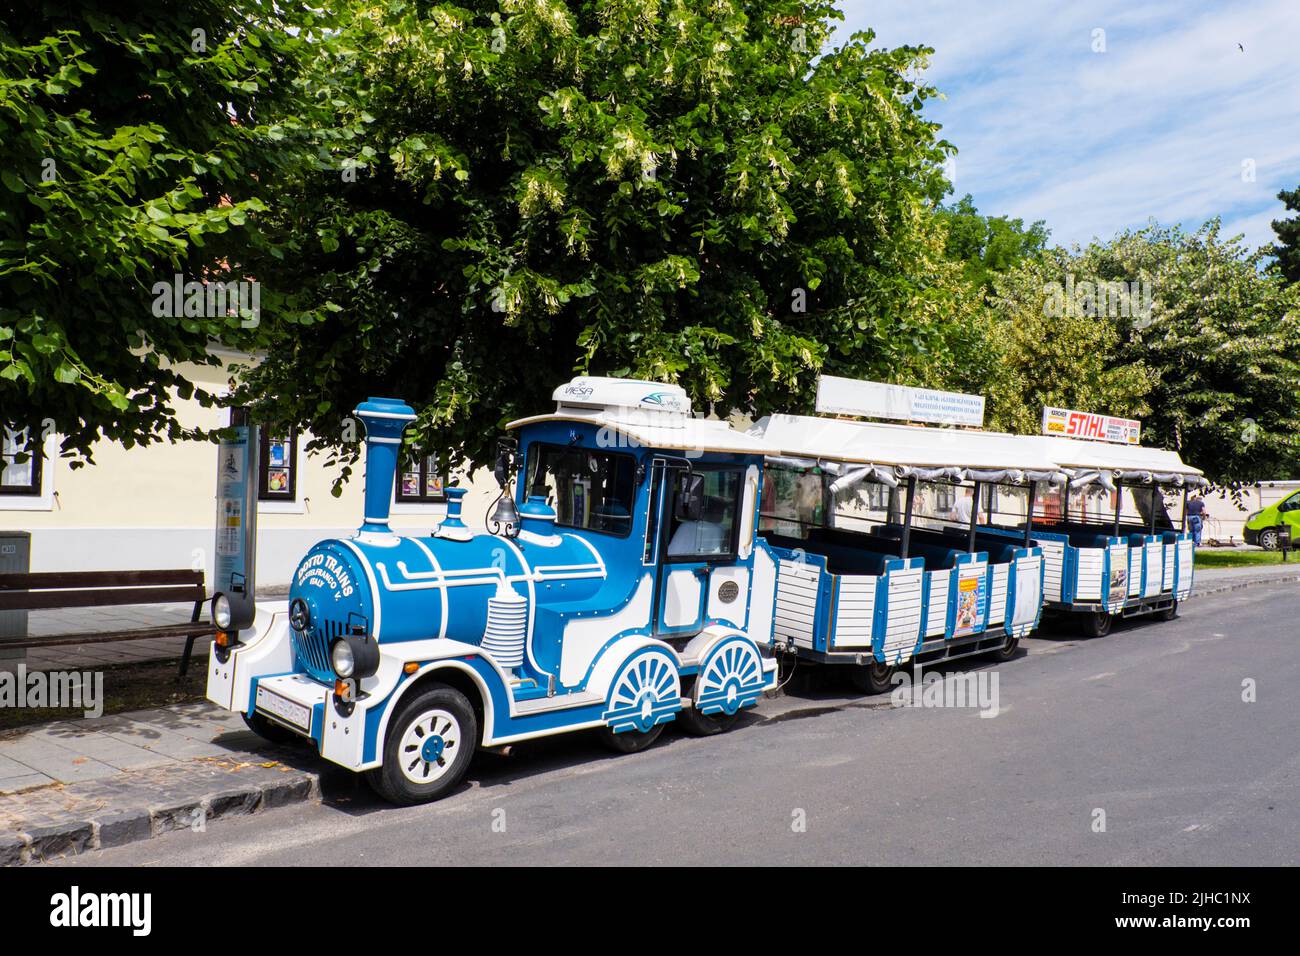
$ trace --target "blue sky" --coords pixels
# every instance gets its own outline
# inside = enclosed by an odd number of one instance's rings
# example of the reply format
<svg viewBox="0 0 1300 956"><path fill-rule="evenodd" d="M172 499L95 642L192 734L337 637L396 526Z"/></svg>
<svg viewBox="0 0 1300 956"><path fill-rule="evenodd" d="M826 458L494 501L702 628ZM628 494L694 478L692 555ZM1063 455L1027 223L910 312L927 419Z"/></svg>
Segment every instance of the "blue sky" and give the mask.
<svg viewBox="0 0 1300 956"><path fill-rule="evenodd" d="M982 213L1045 220L1054 242L1069 245L1145 224L1149 218L1194 229L1212 216L1221 216L1227 234L1243 233L1252 247L1275 239L1269 223L1284 214L1276 192L1300 185L1300 0L1252 0L1240 2L1059 2L1055 0L842 0L841 35L871 27L878 46L923 45L935 48L926 76L947 98L927 105L927 116L943 125L942 136L957 146L955 197L970 192ZM1095 30L1104 30L1105 52L1093 52ZM1243 181L1243 161L1254 162L1254 181Z"/></svg>

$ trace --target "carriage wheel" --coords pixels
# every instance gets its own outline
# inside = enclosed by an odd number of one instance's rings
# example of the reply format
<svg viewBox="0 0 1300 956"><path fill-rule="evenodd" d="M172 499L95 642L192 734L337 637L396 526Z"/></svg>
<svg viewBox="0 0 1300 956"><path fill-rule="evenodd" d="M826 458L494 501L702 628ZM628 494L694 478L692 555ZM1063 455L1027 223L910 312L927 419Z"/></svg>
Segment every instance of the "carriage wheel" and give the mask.
<svg viewBox="0 0 1300 956"><path fill-rule="evenodd" d="M853 665L850 669L850 678L854 686L863 693L874 694L887 693L891 688L891 679L896 667L892 665L874 660L868 665Z"/></svg>

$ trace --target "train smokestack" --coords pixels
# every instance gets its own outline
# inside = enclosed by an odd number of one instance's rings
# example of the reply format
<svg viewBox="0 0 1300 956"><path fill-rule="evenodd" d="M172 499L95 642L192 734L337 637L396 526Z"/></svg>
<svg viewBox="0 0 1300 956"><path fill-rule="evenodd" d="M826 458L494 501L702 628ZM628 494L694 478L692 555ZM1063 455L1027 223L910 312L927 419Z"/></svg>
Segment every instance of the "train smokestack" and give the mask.
<svg viewBox="0 0 1300 956"><path fill-rule="evenodd" d="M402 434L407 424L416 418L414 410L399 399L372 397L355 409L354 413L364 423L366 432L366 449L363 523L360 529L361 533L392 534L388 524Z"/></svg>

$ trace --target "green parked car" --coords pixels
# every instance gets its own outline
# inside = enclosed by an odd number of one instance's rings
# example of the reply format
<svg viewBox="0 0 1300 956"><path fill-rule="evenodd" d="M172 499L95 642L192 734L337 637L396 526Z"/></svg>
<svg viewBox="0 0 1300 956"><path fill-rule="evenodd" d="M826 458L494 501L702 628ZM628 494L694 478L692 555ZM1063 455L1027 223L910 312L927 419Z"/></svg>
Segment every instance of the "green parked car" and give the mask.
<svg viewBox="0 0 1300 956"><path fill-rule="evenodd" d="M1267 550L1277 550L1280 531L1285 528L1290 530L1292 542L1300 542L1300 490L1280 501L1248 516L1244 528L1244 538L1247 544L1258 545Z"/></svg>

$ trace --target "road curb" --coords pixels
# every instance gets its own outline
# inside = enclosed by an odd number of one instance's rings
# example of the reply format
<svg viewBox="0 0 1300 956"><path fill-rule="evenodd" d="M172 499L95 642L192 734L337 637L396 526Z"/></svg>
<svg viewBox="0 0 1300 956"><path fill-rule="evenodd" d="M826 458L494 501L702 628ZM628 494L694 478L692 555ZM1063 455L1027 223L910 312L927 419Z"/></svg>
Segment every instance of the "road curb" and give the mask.
<svg viewBox="0 0 1300 956"><path fill-rule="evenodd" d="M1300 582L1300 569L1294 574L1255 578L1233 582L1228 582L1202 590L1194 589L1186 600L1199 597L1205 597L1262 585L1292 583Z"/></svg>
<svg viewBox="0 0 1300 956"><path fill-rule="evenodd" d="M320 782L318 774L306 771L293 771L256 783L220 787L207 792L198 792L148 806L101 809L83 814L73 812L65 819L8 833L0 833L0 867L42 862L58 857L117 847L150 839L175 830L192 829L201 832L209 821L253 814L265 810L320 799Z"/></svg>

